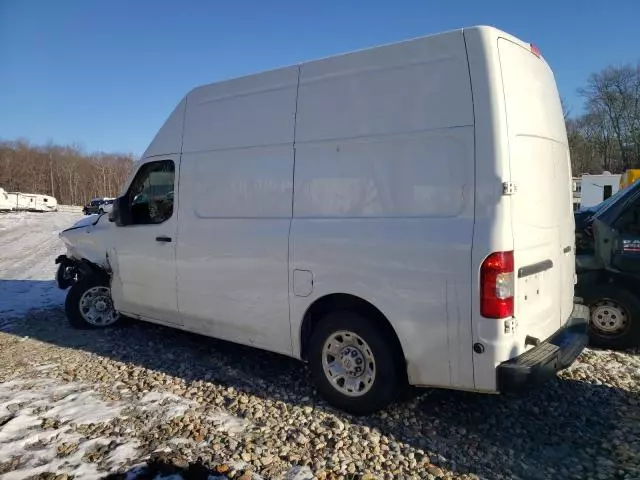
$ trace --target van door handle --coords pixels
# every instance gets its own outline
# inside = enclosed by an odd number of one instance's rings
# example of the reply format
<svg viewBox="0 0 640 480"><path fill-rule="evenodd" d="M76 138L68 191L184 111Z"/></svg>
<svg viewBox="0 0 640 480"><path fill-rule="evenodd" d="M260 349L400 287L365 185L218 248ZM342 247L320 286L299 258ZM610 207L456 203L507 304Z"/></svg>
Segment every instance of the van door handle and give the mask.
<svg viewBox="0 0 640 480"><path fill-rule="evenodd" d="M169 243L172 241L171 237L165 236L158 236L157 238L156 236L156 241L161 242Z"/></svg>

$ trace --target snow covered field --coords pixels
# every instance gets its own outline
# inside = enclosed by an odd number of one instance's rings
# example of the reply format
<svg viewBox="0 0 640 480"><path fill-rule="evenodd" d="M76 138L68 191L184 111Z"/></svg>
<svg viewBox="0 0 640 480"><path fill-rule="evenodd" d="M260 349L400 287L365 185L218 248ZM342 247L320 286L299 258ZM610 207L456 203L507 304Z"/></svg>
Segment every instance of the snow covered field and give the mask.
<svg viewBox="0 0 640 480"><path fill-rule="evenodd" d="M43 213L21 212L0 214L0 322L22 316L31 309L38 309L49 306L63 304L65 293L57 288L55 284L56 265L53 263L56 256L64 252L64 247L57 235L60 231L71 226L83 215L78 212Z"/></svg>

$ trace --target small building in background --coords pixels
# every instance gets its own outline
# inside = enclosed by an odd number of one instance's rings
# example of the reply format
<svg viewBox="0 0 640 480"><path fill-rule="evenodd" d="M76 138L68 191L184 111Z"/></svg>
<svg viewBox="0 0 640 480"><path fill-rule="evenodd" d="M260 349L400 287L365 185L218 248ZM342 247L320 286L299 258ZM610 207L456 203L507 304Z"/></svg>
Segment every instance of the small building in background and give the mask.
<svg viewBox="0 0 640 480"><path fill-rule="evenodd" d="M620 189L620 184L621 174L612 174L606 171L601 174L592 175L590 174L583 174L581 179L580 192L580 208L591 207L597 205L610 197Z"/></svg>

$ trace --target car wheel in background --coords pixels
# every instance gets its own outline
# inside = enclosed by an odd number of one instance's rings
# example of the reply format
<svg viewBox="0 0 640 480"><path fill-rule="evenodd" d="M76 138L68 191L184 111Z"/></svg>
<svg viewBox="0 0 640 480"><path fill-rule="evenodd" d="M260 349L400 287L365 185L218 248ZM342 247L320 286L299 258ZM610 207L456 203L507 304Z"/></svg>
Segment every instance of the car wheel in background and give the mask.
<svg viewBox="0 0 640 480"><path fill-rule="evenodd" d="M596 347L615 349L622 349L635 347L640 344L640 299L635 295L614 283L591 286L581 293L585 303L590 309L589 331L590 345Z"/></svg>

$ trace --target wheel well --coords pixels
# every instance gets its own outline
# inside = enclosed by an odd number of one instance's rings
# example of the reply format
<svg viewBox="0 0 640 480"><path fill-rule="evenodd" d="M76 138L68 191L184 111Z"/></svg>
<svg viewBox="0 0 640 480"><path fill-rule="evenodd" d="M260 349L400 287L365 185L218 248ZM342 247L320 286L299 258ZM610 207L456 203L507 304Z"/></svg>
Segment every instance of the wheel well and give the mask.
<svg viewBox="0 0 640 480"><path fill-rule="evenodd" d="M382 312L370 303L356 296L348 294L330 294L316 300L308 309L304 316L301 328L301 358L307 361L307 354L309 342L312 333L314 329L324 316L333 311L350 311L358 314L380 327L391 341L404 365L405 359L403 349L394 328Z"/></svg>
<svg viewBox="0 0 640 480"><path fill-rule="evenodd" d="M82 259L76 263L77 266L82 275L95 275L105 279L109 279L109 273L102 267L86 259Z"/></svg>

